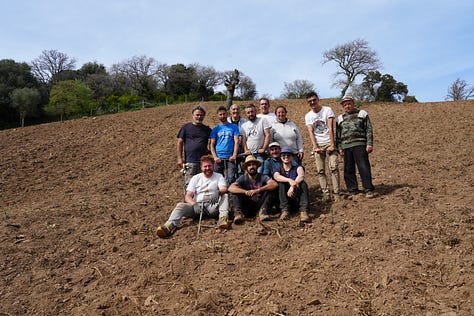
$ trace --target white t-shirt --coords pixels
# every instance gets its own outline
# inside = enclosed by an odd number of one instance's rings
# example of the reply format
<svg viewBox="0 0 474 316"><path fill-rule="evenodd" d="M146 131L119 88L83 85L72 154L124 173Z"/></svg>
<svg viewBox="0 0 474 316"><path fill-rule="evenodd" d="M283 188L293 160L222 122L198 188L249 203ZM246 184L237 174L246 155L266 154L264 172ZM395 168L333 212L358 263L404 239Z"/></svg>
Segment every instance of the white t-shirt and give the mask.
<svg viewBox="0 0 474 316"><path fill-rule="evenodd" d="M309 125L313 126L314 132L315 137L318 144L323 144L330 143L329 131L327 123L328 118L335 117L334 113L331 108L326 106L322 106L321 110L316 113L312 110L308 112L305 116L305 122L307 126Z"/></svg>
<svg viewBox="0 0 474 316"><path fill-rule="evenodd" d="M197 202L208 201L214 197L219 197L219 187L223 186L227 187L226 181L222 174L214 172L210 178L206 178L202 172L192 177L188 185L186 190L194 192L194 197L193 199Z"/></svg>
<svg viewBox="0 0 474 316"><path fill-rule="evenodd" d="M265 139L265 135L264 130L270 128L271 126L269 122L266 119L257 117L253 122L249 120L242 125L241 132L246 138L247 147L251 153L255 153L264 146Z"/></svg>
<svg viewBox="0 0 474 316"><path fill-rule="evenodd" d="M270 112L267 114L263 114L261 113L257 114L257 117L264 118L271 124L277 120L276 114L274 112Z"/></svg>

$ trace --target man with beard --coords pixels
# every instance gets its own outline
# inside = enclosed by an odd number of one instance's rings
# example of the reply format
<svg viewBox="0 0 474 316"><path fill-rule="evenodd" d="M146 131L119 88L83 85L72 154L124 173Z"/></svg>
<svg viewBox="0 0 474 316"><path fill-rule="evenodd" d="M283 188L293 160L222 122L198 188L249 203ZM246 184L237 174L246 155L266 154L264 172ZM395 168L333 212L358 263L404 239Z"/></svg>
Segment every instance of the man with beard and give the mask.
<svg viewBox="0 0 474 316"><path fill-rule="evenodd" d="M220 106L217 111L217 114L220 124L213 128L210 135L210 142L211 152L215 161L215 171L224 175L228 185L235 181L236 165L236 161L238 152L240 132L238 126L227 121L227 110L225 106Z"/></svg>
<svg viewBox="0 0 474 316"><path fill-rule="evenodd" d="M242 144L246 155L252 155L262 163L265 159L266 151L270 143L271 137L270 131L271 125L266 119L257 117L256 112L256 108L254 104L250 104L246 106L245 111L248 121L242 124L242 128L241 132L242 136ZM261 169L258 170L261 172Z"/></svg>
<svg viewBox="0 0 474 316"><path fill-rule="evenodd" d="M229 208L226 182L222 174L214 173L214 158L210 155L205 155L200 160L200 167L202 172L192 177L189 183L185 198L185 202L179 202L173 210L169 218L165 224L158 227L156 231L157 235L162 238L171 236L180 225L180 220L184 217L196 219L202 217L219 218L217 225L219 229L225 229L229 228L228 213Z"/></svg>
<svg viewBox="0 0 474 316"><path fill-rule="evenodd" d="M208 149L209 145L209 137L211 132L211 128L203 123L206 113L205 107L197 104L192 110L193 121L185 124L179 130L177 137L177 164L179 168L183 170L184 176L184 191L186 192L188 183L192 177L200 172L200 158L204 155L209 153Z"/></svg>
<svg viewBox="0 0 474 316"><path fill-rule="evenodd" d="M270 220L270 216L268 215L268 211L271 207L273 194L272 193L278 186L277 182L270 177L257 172L262 163L253 156L249 154L246 158L242 168L247 172L238 178L229 188L229 192L232 193L234 209L234 224L241 224L244 217L254 217L258 212L258 217L260 221L265 221Z"/></svg>

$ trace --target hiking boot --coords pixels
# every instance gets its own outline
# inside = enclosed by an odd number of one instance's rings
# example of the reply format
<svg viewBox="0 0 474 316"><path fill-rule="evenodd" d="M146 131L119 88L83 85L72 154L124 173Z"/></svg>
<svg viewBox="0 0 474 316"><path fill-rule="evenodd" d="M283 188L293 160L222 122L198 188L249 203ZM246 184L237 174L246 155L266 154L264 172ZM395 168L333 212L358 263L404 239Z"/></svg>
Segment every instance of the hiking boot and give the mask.
<svg viewBox="0 0 474 316"><path fill-rule="evenodd" d="M330 193L324 193L322 198L322 202L324 203L329 202L331 201L331 197Z"/></svg>
<svg viewBox="0 0 474 316"><path fill-rule="evenodd" d="M228 220L227 216L222 216L224 217L220 217L217 223L218 228L224 230L229 228L230 226L230 222Z"/></svg>
<svg viewBox="0 0 474 316"><path fill-rule="evenodd" d="M374 198L378 196L378 193L374 191L367 191L365 195L366 197L366 198L370 199Z"/></svg>
<svg viewBox="0 0 474 316"><path fill-rule="evenodd" d="M288 210L282 210L280 217L280 220L285 221L285 220L289 220L290 218L290 214Z"/></svg>
<svg viewBox="0 0 474 316"><path fill-rule="evenodd" d="M262 209L261 211L260 209L259 215L259 217L258 215L260 221L267 221L271 220L271 219L266 210Z"/></svg>
<svg viewBox="0 0 474 316"><path fill-rule="evenodd" d="M156 229L156 233L160 238L164 238L168 237L172 235L176 229L177 228L172 225L165 224L161 226L160 226Z"/></svg>
<svg viewBox="0 0 474 316"><path fill-rule="evenodd" d="M234 213L234 218L233 222L236 224L242 224L244 220L242 212L239 210L235 210Z"/></svg>
<svg viewBox="0 0 474 316"><path fill-rule="evenodd" d="M305 223L309 223L310 222L310 218L307 212L308 211L301 211L300 214L300 221Z"/></svg>

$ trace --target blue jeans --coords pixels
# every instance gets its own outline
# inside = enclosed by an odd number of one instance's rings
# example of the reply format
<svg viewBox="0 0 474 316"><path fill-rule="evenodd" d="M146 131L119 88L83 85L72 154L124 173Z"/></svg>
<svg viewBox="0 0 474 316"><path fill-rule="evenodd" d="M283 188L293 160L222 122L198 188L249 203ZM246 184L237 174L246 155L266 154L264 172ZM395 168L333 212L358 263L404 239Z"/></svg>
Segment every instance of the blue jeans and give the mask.
<svg viewBox="0 0 474 316"><path fill-rule="evenodd" d="M366 146L364 144L359 146L352 147L350 148L344 149L344 178L346 185L347 189L351 194L355 194L359 193L358 184L356 176L356 165L359 172L362 181L362 185L365 191L372 191L375 189L372 183L371 166L369 160L369 155L366 150Z"/></svg>

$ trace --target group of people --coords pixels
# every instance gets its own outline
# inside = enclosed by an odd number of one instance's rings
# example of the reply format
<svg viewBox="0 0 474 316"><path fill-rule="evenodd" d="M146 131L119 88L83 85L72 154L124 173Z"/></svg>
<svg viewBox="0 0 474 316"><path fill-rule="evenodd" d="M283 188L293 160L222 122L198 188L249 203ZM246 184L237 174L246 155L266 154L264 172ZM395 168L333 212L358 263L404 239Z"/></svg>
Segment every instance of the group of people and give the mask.
<svg viewBox="0 0 474 316"><path fill-rule="evenodd" d="M277 210L280 214L280 220L288 220L294 210L299 212L301 222L310 222L308 185L305 180L305 170L303 166L304 151L302 136L296 124L287 117L287 108L282 105L277 106L274 112L270 112L270 101L266 98L259 99L260 113L257 114L257 107L252 104L246 105L244 109L247 119L240 116L240 105L234 104L230 107L230 117L226 107L222 106L217 109L217 117L220 123L212 129L203 123L207 110L199 104L192 109L192 122L184 124L180 129L177 136L177 163L184 175L184 202L179 202L173 210L168 220L156 230L158 237L170 237L179 226L183 217L198 219L209 217L218 219L217 228L228 229L231 223L240 224L247 218L257 217L261 221L271 220L270 211ZM367 111L356 109L354 98L348 94L341 99L343 113L336 118L331 107L319 105L319 98L316 92L310 92L305 97L311 110L304 116L312 147L311 154L314 158L319 182L323 195L323 202L341 199L340 179L338 165L338 157L342 156L344 160L344 177L350 200L360 193L356 175L357 166L366 198L374 198L376 194L372 181L369 153L373 151L373 130ZM326 178L326 160L331 180Z"/></svg>

